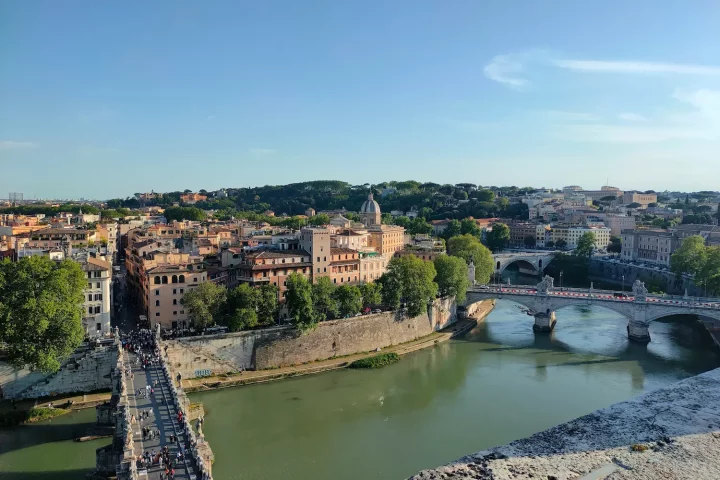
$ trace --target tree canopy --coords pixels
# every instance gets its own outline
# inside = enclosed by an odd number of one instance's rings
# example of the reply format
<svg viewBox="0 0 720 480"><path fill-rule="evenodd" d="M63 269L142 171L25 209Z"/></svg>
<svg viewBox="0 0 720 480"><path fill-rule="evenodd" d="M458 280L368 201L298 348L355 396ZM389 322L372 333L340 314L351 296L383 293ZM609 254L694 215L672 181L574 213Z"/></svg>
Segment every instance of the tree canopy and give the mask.
<svg viewBox="0 0 720 480"><path fill-rule="evenodd" d="M475 237L471 235L462 235L451 238L448 242L448 253L453 256L460 257L468 264L472 258L475 268L475 279L478 283L485 284L489 282L494 270L494 263L491 252Z"/></svg>
<svg viewBox="0 0 720 480"><path fill-rule="evenodd" d="M595 250L596 235L592 232L585 232L579 238L575 249L574 254L581 257L590 258Z"/></svg>
<svg viewBox="0 0 720 480"><path fill-rule="evenodd" d="M462 258L449 255L440 255L433 261L436 272L435 282L437 283L439 292L441 296L455 296L457 302L461 304L465 300L467 289L470 283L468 277L468 266Z"/></svg>
<svg viewBox="0 0 720 480"><path fill-rule="evenodd" d="M319 319L313 305L312 290L312 286L307 278L297 273L291 273L287 278L286 304L291 318L291 322L298 328L304 331L315 327Z"/></svg>
<svg viewBox="0 0 720 480"><path fill-rule="evenodd" d="M58 371L63 358L68 356L82 341L84 334L82 327L82 306L86 282L84 273L78 263L68 260L57 262L42 256L22 257L18 262L0 261L0 342L4 343L7 360L17 368L28 367L46 372Z"/></svg>
<svg viewBox="0 0 720 480"><path fill-rule="evenodd" d="M510 229L506 224L498 222L493 225L491 231L487 233L487 238L486 242L489 248L494 252L504 249L508 246L510 239Z"/></svg>
<svg viewBox="0 0 720 480"><path fill-rule="evenodd" d="M182 302L188 312L188 315L196 328L202 329L213 325L221 320L227 293L225 287L217 285L211 282L205 282L184 294Z"/></svg>
<svg viewBox="0 0 720 480"><path fill-rule="evenodd" d="M424 261L413 255L394 257L389 263L386 271L379 280L382 286L383 298L388 306L398 307L401 302L406 303L408 316L414 317L426 312L428 303L434 299L437 293L437 285L434 281L436 273L433 263Z"/></svg>

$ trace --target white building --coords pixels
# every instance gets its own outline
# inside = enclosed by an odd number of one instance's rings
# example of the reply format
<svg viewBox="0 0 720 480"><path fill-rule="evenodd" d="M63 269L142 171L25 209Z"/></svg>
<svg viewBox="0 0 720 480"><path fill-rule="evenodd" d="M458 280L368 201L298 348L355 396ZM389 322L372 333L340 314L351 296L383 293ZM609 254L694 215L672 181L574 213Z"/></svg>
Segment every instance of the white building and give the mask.
<svg viewBox="0 0 720 480"><path fill-rule="evenodd" d="M87 287L85 291L85 301L83 305L83 327L87 336L93 338L109 335L111 331L111 301L112 267L110 262L90 256L83 258L75 258L80 262L87 277Z"/></svg>
<svg viewBox="0 0 720 480"><path fill-rule="evenodd" d="M595 234L595 245L597 249L605 249L610 242L610 229L605 227L572 226L562 225L554 225L551 229L549 235L551 239L556 245L558 241L563 240L567 243L567 248L572 249L576 248L579 240L584 234L589 232Z"/></svg>

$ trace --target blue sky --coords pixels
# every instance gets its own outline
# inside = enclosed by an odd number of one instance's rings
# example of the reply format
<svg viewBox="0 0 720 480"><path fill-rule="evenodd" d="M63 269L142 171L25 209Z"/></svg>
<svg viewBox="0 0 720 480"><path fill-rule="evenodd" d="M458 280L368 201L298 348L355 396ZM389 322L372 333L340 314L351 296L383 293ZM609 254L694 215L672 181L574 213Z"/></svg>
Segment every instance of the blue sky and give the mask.
<svg viewBox="0 0 720 480"><path fill-rule="evenodd" d="M720 4L715 1L462 1L240 1L0 1L0 198L15 190L28 196L105 198L131 195L136 192L248 186L333 178L357 183L412 179L435 182L557 187L573 183L594 189L608 181L624 189L720 190Z"/></svg>

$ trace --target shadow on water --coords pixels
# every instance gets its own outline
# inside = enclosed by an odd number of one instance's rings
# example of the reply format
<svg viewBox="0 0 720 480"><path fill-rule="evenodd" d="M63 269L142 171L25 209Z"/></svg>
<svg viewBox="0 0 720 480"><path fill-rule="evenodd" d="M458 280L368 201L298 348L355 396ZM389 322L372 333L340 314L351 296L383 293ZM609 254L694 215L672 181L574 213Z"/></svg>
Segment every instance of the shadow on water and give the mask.
<svg viewBox="0 0 720 480"><path fill-rule="evenodd" d="M86 435L88 431L94 427L96 423L80 423L72 424L44 423L40 424L30 425L25 425L9 429L4 429L0 430L0 455L16 450L49 443L70 440ZM110 439L107 439L108 443L110 443Z"/></svg>
<svg viewBox="0 0 720 480"><path fill-rule="evenodd" d="M71 470L63 470L36 472L4 472L0 471L0 480L73 480L84 479L90 471L89 469L75 469Z"/></svg>

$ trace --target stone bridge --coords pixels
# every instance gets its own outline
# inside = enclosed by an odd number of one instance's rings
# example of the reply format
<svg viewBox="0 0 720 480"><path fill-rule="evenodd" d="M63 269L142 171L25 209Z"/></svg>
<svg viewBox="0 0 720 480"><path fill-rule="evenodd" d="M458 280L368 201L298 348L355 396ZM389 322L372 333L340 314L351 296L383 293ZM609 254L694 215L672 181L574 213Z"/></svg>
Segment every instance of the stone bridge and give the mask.
<svg viewBox="0 0 720 480"><path fill-rule="evenodd" d="M554 328L556 320L555 312L565 307L578 305L582 306L597 305L615 311L628 319L627 331L630 340L641 342L650 342L649 323L660 318L675 315L695 315L720 321L720 298L696 298L685 296L661 296L648 294L643 282L636 280L630 293L591 289L558 289L554 287L552 277L546 276L536 287L517 287L503 286L498 288L472 287L467 291L467 305L489 298L505 298L525 306L535 318L534 330L539 331L550 331Z"/></svg>
<svg viewBox="0 0 720 480"><path fill-rule="evenodd" d="M501 276L506 267L516 262L521 273L541 276L545 267L555 258L555 252L512 252L506 253L493 254L494 266L494 272L496 276Z"/></svg>

